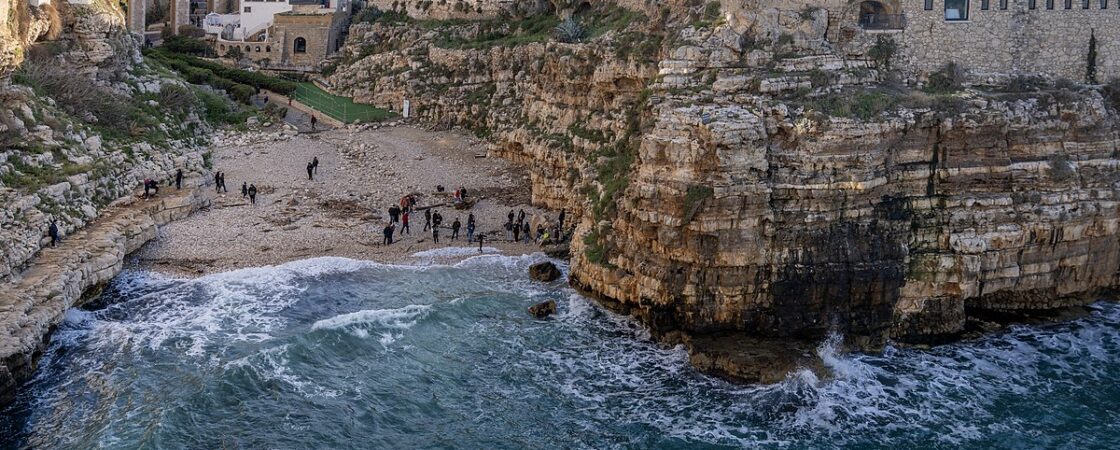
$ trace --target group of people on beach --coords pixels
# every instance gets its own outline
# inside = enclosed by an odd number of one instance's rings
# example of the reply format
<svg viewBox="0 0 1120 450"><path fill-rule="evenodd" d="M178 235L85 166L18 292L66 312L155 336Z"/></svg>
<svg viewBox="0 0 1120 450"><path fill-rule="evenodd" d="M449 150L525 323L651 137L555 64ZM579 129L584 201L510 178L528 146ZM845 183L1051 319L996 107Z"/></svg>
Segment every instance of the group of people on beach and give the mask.
<svg viewBox="0 0 1120 450"><path fill-rule="evenodd" d="M562 240L566 211L561 211L558 221L554 223L548 217L532 220L536 225L535 232L523 208L516 213L511 208L504 226L507 242L533 242L543 245L548 245ZM411 235L410 223L412 214L418 210L416 195L410 194L401 198L399 204L390 206L387 211L390 218L383 229L383 245L392 245L395 236ZM422 232L431 232L433 243L439 243L444 217L435 207L422 208L424 212L424 224ZM478 241L481 250L484 234L476 234L478 224L473 212L468 214L465 226L465 238L467 243ZM451 231L450 241L457 241L465 225L457 216L449 227ZM453 193L453 200L458 207L467 200L467 188L461 187ZM443 185L437 185L436 192L447 192Z"/></svg>
<svg viewBox="0 0 1120 450"><path fill-rule="evenodd" d="M522 208L516 213L511 209L507 215L507 220L504 226L506 240L512 242L528 242L532 241L541 245L549 245L556 241L561 241L566 214L566 210L562 210L555 225L547 216L542 220L537 221L535 231L527 218L525 212Z"/></svg>

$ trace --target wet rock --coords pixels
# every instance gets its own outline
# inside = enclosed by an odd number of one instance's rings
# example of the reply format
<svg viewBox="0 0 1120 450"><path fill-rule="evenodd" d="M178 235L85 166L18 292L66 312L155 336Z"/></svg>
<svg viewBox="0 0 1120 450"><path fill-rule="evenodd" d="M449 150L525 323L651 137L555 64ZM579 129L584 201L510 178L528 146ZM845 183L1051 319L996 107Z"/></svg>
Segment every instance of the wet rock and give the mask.
<svg viewBox="0 0 1120 450"><path fill-rule="evenodd" d="M537 318L541 319L546 318L556 312L557 306L555 300L550 300L531 306L528 310L530 314Z"/></svg>
<svg viewBox="0 0 1120 450"><path fill-rule="evenodd" d="M543 250L549 257L561 259L569 259L571 255L570 254L570 248L569 244L560 244L549 246L544 247Z"/></svg>
<svg viewBox="0 0 1120 450"><path fill-rule="evenodd" d="M828 374L816 352L815 345L810 342L791 339L772 339L753 337L738 333L725 333L708 335L682 335L682 340L689 353L690 363L702 372L738 383L753 384L772 384L782 381L791 373L804 369L810 370L820 378Z"/></svg>
<svg viewBox="0 0 1120 450"><path fill-rule="evenodd" d="M562 275L559 269L552 262L544 262L531 265L529 268L529 274L532 279L544 282L551 282L557 280Z"/></svg>

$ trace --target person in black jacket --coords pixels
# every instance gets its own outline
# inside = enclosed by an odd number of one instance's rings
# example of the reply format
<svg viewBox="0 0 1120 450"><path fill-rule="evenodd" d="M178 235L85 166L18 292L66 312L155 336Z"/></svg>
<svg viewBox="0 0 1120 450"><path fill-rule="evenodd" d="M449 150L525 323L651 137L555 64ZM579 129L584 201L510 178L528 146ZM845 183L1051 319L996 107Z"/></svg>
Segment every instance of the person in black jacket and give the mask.
<svg viewBox="0 0 1120 450"><path fill-rule="evenodd" d="M59 230L57 226L57 222L52 220L49 226L48 232L51 239L51 246L54 247L59 240Z"/></svg>

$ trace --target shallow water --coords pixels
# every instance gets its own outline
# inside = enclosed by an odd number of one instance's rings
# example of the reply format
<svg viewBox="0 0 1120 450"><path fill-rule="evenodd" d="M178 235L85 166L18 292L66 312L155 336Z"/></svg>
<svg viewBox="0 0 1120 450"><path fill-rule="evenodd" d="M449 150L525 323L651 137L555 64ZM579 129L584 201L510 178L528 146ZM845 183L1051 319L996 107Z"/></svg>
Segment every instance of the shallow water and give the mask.
<svg viewBox="0 0 1120 450"><path fill-rule="evenodd" d="M242 270L190 280L169 279L143 272L129 271L116 278L98 310L70 310L35 375L15 404L0 416L0 448L801 448L1117 448L1120 431L1120 306L1099 303L1090 317L1070 323L1036 328L1018 327L983 340L924 351L890 349L881 355L838 355L830 342L819 350L837 376L825 382L802 370L775 386L738 386L701 375L690 367L683 349L658 347L639 324L603 310L559 282L545 285L526 280L527 265L544 258L486 255L451 266L393 266L331 258L307 260L276 267ZM559 299L559 314L550 320L532 320L524 309L548 298Z"/></svg>

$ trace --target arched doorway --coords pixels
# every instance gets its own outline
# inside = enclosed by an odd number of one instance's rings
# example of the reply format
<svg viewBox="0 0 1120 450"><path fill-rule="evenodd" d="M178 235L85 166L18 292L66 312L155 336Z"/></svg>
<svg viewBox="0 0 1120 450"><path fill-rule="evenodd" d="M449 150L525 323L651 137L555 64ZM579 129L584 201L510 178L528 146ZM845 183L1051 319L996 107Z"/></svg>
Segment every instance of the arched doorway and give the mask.
<svg viewBox="0 0 1120 450"><path fill-rule="evenodd" d="M293 43L293 53L306 53L306 39L302 37L297 37Z"/></svg>

